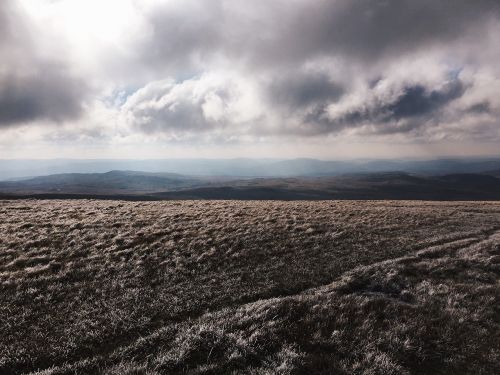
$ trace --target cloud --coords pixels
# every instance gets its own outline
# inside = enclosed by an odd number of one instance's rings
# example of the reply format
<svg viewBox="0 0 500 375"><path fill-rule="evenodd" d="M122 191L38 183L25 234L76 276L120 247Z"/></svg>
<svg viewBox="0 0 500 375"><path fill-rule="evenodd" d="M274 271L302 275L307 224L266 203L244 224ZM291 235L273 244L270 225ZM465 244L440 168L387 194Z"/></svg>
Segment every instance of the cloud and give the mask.
<svg viewBox="0 0 500 375"><path fill-rule="evenodd" d="M458 124L463 116L468 116L467 128L450 130L462 135L468 133L477 138L493 135L491 126L484 127L485 114L494 122L496 114L491 103L475 97L473 86L474 78L468 77L466 82L460 76L452 77L445 70L442 75L437 74L429 81L410 75L405 80L397 75L381 78L375 82L366 80L360 85L345 86L335 82L325 73L295 71L269 80L263 79L250 84L237 74L230 76L208 74L178 82L172 79L152 82L129 97L120 111L131 127L148 134L165 134L174 139L188 139L205 138L211 133L217 134L218 139L246 136L278 137L282 136L311 137L348 133L369 136L393 134L405 134L409 137L422 137L425 133L436 134L439 130L450 131L448 124ZM474 124L474 118L478 119L478 125ZM479 132L481 126L485 132Z"/></svg>
<svg viewBox="0 0 500 375"><path fill-rule="evenodd" d="M464 36L475 34L478 38L489 22L497 21L500 14L500 4L494 0L478 0L473 2L466 0L318 0L313 3L307 0L278 0L252 3L242 0L220 0L206 1L189 0L181 2L172 1L162 2L148 10L146 16L150 25L148 37L141 47L141 54L147 63L166 66L173 71L178 71L180 67L191 69L200 69L224 57L235 64L245 63L253 68L268 69L279 63L279 67L300 65L312 59L328 56L333 56L352 61L365 66L387 58L460 41Z"/></svg>
<svg viewBox="0 0 500 375"><path fill-rule="evenodd" d="M84 86L64 72L63 68L47 63L38 66L34 72L27 74L17 75L11 72L0 76L0 126L10 126L40 120L50 120L56 122L77 118L82 112L82 104L81 91Z"/></svg>
<svg viewBox="0 0 500 375"><path fill-rule="evenodd" d="M55 57L44 57L37 49L36 43L27 23L20 11L13 2L7 0L0 3L0 50L2 57L0 64L0 127L7 127L34 122L38 120L57 122L77 118L82 114L84 98L87 93L88 88L82 80L74 76L64 62Z"/></svg>
<svg viewBox="0 0 500 375"><path fill-rule="evenodd" d="M486 21L499 16L500 4L493 0L481 0L472 2L465 0L423 0L419 1L407 0L338 0L334 1L320 0L312 7L309 2L302 2L279 39L283 47L277 51L284 51L287 59L291 53L297 56L309 56L313 54L349 56L361 60L364 65L373 64L373 60L404 53L413 53L421 48L426 48L458 40L478 27L482 28Z"/></svg>
<svg viewBox="0 0 500 375"><path fill-rule="evenodd" d="M146 133L161 133L168 134L175 138L214 131L224 130L227 126L233 126L229 133L242 133L241 127L245 127L261 115L257 103L253 102L253 88L240 77L236 78L212 73L179 82L169 79L152 82L139 90L129 97L121 108L122 116L131 127Z"/></svg>
<svg viewBox="0 0 500 375"><path fill-rule="evenodd" d="M136 110L132 100L126 106L139 130L182 134L213 131L232 137L246 131L250 134L266 136L292 135L301 136L364 132L369 128L371 135L392 133L413 134L422 127L439 127L457 119L445 112L452 103L469 95L468 86L459 79L450 78L460 69L481 69L495 65L493 61L484 59L473 43L490 47L491 41L482 37L491 27L497 31L500 3L488 0L470 1L425 0L416 2L408 0L321 0L313 3L303 0L254 3L221 0L209 2L191 0L182 3L168 2L153 6L145 14L151 26L149 36L141 47L146 65L184 83L173 88L173 92L195 90L186 74L201 76L215 70L224 70L231 76L252 77L262 106L258 121L242 126L227 110L216 118L209 119L204 111L206 97L185 94L183 99L176 97L169 90L168 98L177 104L149 106L146 112L143 102ZM227 108L235 93L224 85L212 88L213 108ZM419 61L420 66L406 69L409 60ZM479 106L468 114L479 114Z"/></svg>
<svg viewBox="0 0 500 375"><path fill-rule="evenodd" d="M182 2L167 2L151 8L145 14L149 26L148 31L149 36L142 40L138 46L140 59L149 68L158 69L162 72L166 71L170 74L175 73L182 75L189 74L191 70L198 68L206 62L204 57L217 55L225 42L227 30L223 29L226 16L222 9L222 3L218 1L205 1L187 0Z"/></svg>
<svg viewBox="0 0 500 375"><path fill-rule="evenodd" d="M284 105L288 111L292 111L312 105L324 105L335 101L341 97L344 92L342 85L332 81L328 75L322 72L300 72L292 71L285 75L280 75L272 80L267 90L269 96L269 100L278 105Z"/></svg>
<svg viewBox="0 0 500 375"><path fill-rule="evenodd" d="M293 139L298 142L332 139L396 140L432 142L438 139L500 139L498 119L500 112L500 53L496 47L500 42L500 3L495 0L289 0L250 1L238 0L117 0L108 2L69 0L61 2L27 0L23 8L8 0L0 3L0 128L27 125L46 129L48 139L79 139L78 134L102 139L160 139L166 142L187 139L194 143L209 139L214 140L214 147L227 141L278 142ZM47 48L56 44L64 47Z"/></svg>
<svg viewBox="0 0 500 375"><path fill-rule="evenodd" d="M463 83L459 80L455 80L448 82L440 89L427 90L425 86L419 85L411 86L405 88L403 93L395 102L390 104L384 109L387 113L387 117L383 118L386 121L393 119L397 120L410 117L415 117L427 115L443 107L451 101L460 97L464 94L465 90Z"/></svg>
<svg viewBox="0 0 500 375"><path fill-rule="evenodd" d="M369 125L372 133L386 134L391 132L396 133L408 133L420 127L427 126L430 118L442 120L441 111L445 110L448 104L461 97L466 91L465 85L458 79L442 83L439 87L427 87L422 84L402 84L400 88L387 85L383 80L376 86L364 92L354 100L349 99L336 105L331 105L317 120L322 126L320 131L325 132L337 131L347 128L358 128Z"/></svg>
<svg viewBox="0 0 500 375"><path fill-rule="evenodd" d="M471 113L480 113L478 114L485 113L490 113L491 111L491 107L489 101L483 101L478 103L477 103L470 106L466 109L466 112Z"/></svg>

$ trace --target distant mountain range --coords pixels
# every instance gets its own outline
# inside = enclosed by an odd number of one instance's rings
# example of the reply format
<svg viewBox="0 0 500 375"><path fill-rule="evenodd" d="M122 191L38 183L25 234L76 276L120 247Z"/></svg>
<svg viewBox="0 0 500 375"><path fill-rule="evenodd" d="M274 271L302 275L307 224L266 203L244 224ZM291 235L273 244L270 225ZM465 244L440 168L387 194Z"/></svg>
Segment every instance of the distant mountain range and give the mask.
<svg viewBox="0 0 500 375"><path fill-rule="evenodd" d="M157 173L169 173L196 176L255 177L308 177L335 176L356 173L372 173L398 171L423 175L440 175L462 173L482 173L488 171L495 171L500 174L500 157L495 158L465 158L425 160L363 160L341 161L325 161L313 159L298 159L288 160L266 159L185 159L145 160L69 160L62 159L48 160L0 160L0 180L16 179L46 175L73 173L103 173L114 170L123 170Z"/></svg>
<svg viewBox="0 0 500 375"><path fill-rule="evenodd" d="M0 181L0 198L87 198L144 200L181 199L273 199L277 200L320 199L356 199L463 200L500 200L500 170L481 173L453 173L442 175L432 175L397 172L353 173L333 176L267 177L250 177L240 178L234 177L190 176L172 173L160 173L117 170L103 173L76 173L58 174L8 181Z"/></svg>

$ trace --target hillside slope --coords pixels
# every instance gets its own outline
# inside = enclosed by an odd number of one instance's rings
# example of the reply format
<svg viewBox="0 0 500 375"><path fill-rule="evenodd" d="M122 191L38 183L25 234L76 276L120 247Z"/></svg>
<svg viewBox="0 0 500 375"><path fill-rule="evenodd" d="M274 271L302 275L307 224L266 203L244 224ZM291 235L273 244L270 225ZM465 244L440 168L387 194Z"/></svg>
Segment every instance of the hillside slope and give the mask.
<svg viewBox="0 0 500 375"><path fill-rule="evenodd" d="M83 194L94 195L99 194L103 195L130 194L147 194L147 193L177 189L195 186L201 184L201 180L177 174L165 173L154 173L130 171L110 171L105 173L70 173L41 176L15 181L0 181L0 192L22 195L27 194Z"/></svg>
<svg viewBox="0 0 500 375"><path fill-rule="evenodd" d="M273 202L185 201L181 202L27 201L1 201L0 252L0 373L5 374L174 374L268 373L297 374L321 373L368 374L496 374L500 364L499 280L500 232L500 204L491 202L457 203L407 202Z"/></svg>
<svg viewBox="0 0 500 375"><path fill-rule="evenodd" d="M479 174L454 174L439 176L431 176L415 175L401 172L368 173L326 177L259 178L196 177L171 174L124 171L113 171L100 174L66 174L45 176L17 181L0 182L0 197L15 198L31 197L40 198L84 198L136 200L193 199L280 200L364 199L369 200L384 199L415 200L500 200L500 178L491 175Z"/></svg>

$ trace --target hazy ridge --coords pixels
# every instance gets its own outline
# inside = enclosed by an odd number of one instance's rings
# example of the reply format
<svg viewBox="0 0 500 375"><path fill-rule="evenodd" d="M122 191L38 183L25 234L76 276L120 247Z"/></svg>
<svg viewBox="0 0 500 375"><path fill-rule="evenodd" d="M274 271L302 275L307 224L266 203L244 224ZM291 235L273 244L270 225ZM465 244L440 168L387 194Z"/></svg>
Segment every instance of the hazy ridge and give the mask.
<svg viewBox="0 0 500 375"><path fill-rule="evenodd" d="M50 198L85 198L141 200L184 199L299 200L346 199L411 199L434 200L500 200L500 179L497 172L473 173L460 173L441 175L424 175L399 172L362 173L317 177L269 177L251 178L210 176L186 176L178 174L129 171L111 171L104 173L73 173L44 176L12 181L0 181L0 196L7 198L27 197Z"/></svg>
<svg viewBox="0 0 500 375"><path fill-rule="evenodd" d="M459 173L481 173L487 171L500 171L500 156L489 158L455 158L424 160L392 159L364 159L345 161L331 161L302 158L286 160L278 159L254 159L248 158L226 159L160 159L156 160L84 159L80 160L75 159L24 160L16 159L10 160L6 159L0 160L0 180L14 179L46 175L70 173L103 173L115 170L122 170L202 176L251 177L264 177L331 176L354 173L369 173L399 171L410 173L437 175Z"/></svg>

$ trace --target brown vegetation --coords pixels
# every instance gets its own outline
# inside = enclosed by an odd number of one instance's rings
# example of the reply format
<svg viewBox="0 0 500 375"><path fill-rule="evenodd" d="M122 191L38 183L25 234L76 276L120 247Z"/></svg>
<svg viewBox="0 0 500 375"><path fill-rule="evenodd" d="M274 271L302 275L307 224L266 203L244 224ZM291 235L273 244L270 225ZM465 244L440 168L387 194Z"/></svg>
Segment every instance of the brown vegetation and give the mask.
<svg viewBox="0 0 500 375"><path fill-rule="evenodd" d="M191 201L177 202L47 201L20 200L0 202L0 374L35 373L39 374L96 373L119 374L226 373L281 374L342 373L369 374L496 374L500 368L499 276L500 272L500 203L359 202L271 202Z"/></svg>

